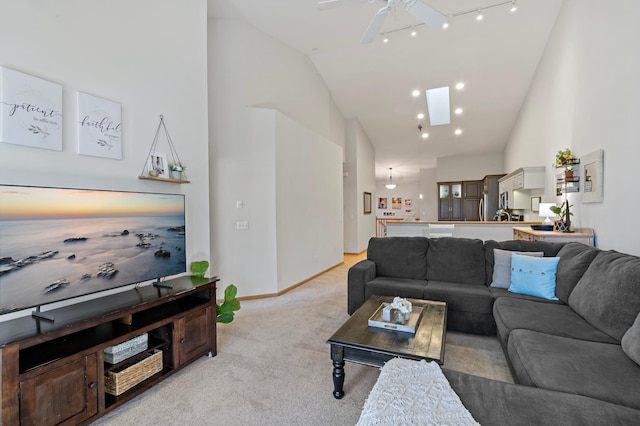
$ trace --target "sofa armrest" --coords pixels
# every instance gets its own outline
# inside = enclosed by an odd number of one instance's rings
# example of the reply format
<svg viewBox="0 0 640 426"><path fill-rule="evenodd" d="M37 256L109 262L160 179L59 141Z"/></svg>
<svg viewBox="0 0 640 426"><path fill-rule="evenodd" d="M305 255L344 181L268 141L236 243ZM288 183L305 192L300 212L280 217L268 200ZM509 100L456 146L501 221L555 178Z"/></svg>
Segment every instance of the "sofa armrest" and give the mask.
<svg viewBox="0 0 640 426"><path fill-rule="evenodd" d="M370 260L365 259L352 266L348 272L348 314L351 315L365 302L365 287L366 283L372 280L376 277L376 263Z"/></svg>

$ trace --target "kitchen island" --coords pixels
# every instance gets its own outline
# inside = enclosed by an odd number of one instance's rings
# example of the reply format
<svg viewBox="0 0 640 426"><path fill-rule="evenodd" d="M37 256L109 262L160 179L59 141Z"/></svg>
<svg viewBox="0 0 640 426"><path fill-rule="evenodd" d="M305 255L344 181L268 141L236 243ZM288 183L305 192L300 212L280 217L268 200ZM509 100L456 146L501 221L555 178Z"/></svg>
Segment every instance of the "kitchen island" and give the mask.
<svg viewBox="0 0 640 426"><path fill-rule="evenodd" d="M410 236L445 236L450 236L464 238L473 238L480 239L484 241L489 240L501 241L514 239L514 228L519 227L540 224L540 222L506 221L499 222L495 221L407 221L399 220L377 219L377 237Z"/></svg>

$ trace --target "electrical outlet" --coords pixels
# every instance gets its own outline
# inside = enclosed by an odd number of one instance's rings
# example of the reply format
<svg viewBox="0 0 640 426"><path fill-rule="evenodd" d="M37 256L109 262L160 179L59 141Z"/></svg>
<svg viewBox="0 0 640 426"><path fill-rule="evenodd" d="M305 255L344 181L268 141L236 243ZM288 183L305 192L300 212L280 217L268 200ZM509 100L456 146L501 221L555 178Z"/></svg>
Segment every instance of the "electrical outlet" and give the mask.
<svg viewBox="0 0 640 426"><path fill-rule="evenodd" d="M236 226L237 226L237 230L248 230L249 228L249 222L247 221L237 221Z"/></svg>

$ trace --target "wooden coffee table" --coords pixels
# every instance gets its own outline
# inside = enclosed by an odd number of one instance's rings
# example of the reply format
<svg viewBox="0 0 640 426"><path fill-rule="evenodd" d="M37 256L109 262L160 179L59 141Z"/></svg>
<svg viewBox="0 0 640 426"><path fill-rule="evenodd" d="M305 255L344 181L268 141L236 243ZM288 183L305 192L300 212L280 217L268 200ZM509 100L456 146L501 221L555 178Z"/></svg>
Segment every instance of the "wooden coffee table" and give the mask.
<svg viewBox="0 0 640 426"><path fill-rule="evenodd" d="M344 369L345 361L380 367L391 358L399 357L417 360L431 360L444 364L444 354L446 331L447 306L445 302L440 302L415 299L409 299L414 306L420 306L424 309L422 317L417 327L415 334L390 330L368 326L368 320L383 302L391 302L394 297L378 296L372 296L328 339L333 363L334 398L339 399L344 396L343 386L345 376Z"/></svg>

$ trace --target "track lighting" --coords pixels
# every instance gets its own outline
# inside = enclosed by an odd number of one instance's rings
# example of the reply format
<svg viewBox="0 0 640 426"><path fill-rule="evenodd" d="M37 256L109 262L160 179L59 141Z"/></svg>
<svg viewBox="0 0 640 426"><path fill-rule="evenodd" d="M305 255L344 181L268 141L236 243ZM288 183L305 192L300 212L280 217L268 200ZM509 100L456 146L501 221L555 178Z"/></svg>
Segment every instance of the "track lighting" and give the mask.
<svg viewBox="0 0 640 426"><path fill-rule="evenodd" d="M388 189L392 189L396 188L397 185L392 182L392 168L389 168L389 180L387 184L385 184L385 187Z"/></svg>
<svg viewBox="0 0 640 426"><path fill-rule="evenodd" d="M517 0L504 0L496 3L484 6L480 9L471 9L446 15L447 20L442 23L441 27L443 30L449 28L451 19L470 14L475 14L475 21L480 22L484 20L484 12L490 9L509 5L510 12L514 12L518 9ZM383 36L383 43L389 43L389 39L388 34L408 30L410 31L410 37L417 37L417 27L425 24L422 22L408 26L407 26L381 33ZM410 0L402 0L407 2ZM374 0L370 0L372 3Z"/></svg>

